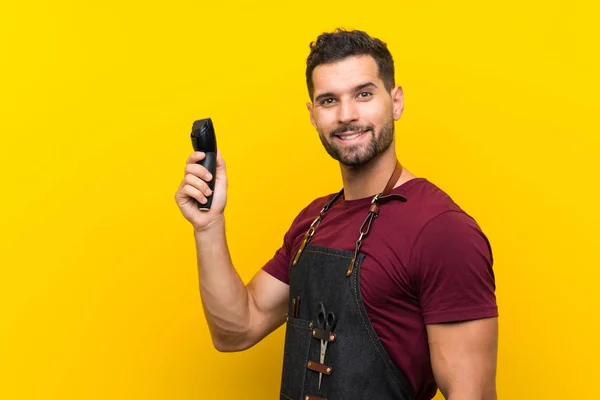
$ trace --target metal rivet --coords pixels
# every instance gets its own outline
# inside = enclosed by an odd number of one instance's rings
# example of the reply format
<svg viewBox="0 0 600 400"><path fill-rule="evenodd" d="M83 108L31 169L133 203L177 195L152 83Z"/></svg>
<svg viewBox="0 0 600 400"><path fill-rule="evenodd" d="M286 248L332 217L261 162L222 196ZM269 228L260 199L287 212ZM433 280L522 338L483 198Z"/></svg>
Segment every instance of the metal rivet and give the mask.
<svg viewBox="0 0 600 400"><path fill-rule="evenodd" d="M311 321L309 324L309 328L310 326L312 329L313 324Z"/></svg>
<svg viewBox="0 0 600 400"><path fill-rule="evenodd" d="M327 368L326 372L329 373L331 372L331 368Z"/></svg>
<svg viewBox="0 0 600 400"><path fill-rule="evenodd" d="M310 360L308 363L308 367L310 367L312 364Z"/></svg>
<svg viewBox="0 0 600 400"><path fill-rule="evenodd" d="M311 398L307 395L305 398L305 400L309 400Z"/></svg>
<svg viewBox="0 0 600 400"><path fill-rule="evenodd" d="M334 335L330 335L329 340L332 341L336 338L335 337Z"/></svg>

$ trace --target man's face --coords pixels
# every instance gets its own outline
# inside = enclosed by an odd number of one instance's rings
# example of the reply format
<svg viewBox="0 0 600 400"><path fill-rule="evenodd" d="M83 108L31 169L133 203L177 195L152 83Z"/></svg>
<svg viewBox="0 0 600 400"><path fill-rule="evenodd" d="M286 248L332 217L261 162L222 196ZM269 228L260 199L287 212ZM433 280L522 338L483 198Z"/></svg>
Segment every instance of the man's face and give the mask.
<svg viewBox="0 0 600 400"><path fill-rule="evenodd" d="M313 72L314 94L314 102L308 104L312 123L318 132L320 139L329 155L346 166L359 166L368 162L388 149L394 142L394 121L400 118L403 106L402 91L400 87L394 88L390 97L378 75L378 68L374 59L369 56L349 57L336 63L318 65Z"/></svg>

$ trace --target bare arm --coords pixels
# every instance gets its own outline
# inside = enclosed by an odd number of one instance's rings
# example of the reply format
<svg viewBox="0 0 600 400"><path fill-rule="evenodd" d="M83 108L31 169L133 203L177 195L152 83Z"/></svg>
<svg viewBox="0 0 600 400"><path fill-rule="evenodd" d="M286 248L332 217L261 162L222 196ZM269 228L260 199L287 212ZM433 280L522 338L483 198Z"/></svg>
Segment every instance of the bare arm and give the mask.
<svg viewBox="0 0 600 400"><path fill-rule="evenodd" d="M232 263L226 241L224 225L224 220L220 219L210 226L209 230L195 233L201 296L204 310L215 348L220 351L241 351L254 345L278 327L285 321L289 286L261 270L256 274L248 285L244 285Z"/></svg>
<svg viewBox="0 0 600 400"><path fill-rule="evenodd" d="M227 177L225 163L219 149L217 154L215 178L207 174L207 170L197 163L205 157L205 153L193 152L187 160L183 179L176 192L175 199L183 215L193 225L196 248L201 297L206 318L215 348L221 351L239 351L251 347L283 323L287 309L288 286L265 272L260 270L246 287L232 264L225 233L224 211L227 195ZM210 211L199 211L198 202L205 203L208 196L213 196ZM214 194L206 182L215 179Z"/></svg>
<svg viewBox="0 0 600 400"><path fill-rule="evenodd" d="M496 400L496 374L498 327L497 318L488 318L464 322L427 325L432 366L436 381L444 397L449 400Z"/></svg>

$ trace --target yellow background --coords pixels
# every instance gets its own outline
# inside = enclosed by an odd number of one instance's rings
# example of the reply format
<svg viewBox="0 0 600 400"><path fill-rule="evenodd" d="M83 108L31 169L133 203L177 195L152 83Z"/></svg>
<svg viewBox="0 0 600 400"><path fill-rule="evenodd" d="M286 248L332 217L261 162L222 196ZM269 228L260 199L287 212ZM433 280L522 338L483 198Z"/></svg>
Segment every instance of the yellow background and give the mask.
<svg viewBox="0 0 600 400"><path fill-rule="evenodd" d="M229 173L228 238L235 264L246 282L274 253L293 217L311 198L340 189L339 170L323 149L308 119L304 68L309 44L320 32L340 26L364 29L388 42L396 61L398 83L404 87L406 108L397 128L399 159L412 171L437 183L477 219L493 243L501 319L498 389L500 399L579 399L596 397L600 358L598 339L599 279L598 144L600 100L597 18L598 8L593 1L413 2L328 1L324 2L239 2L168 1L162 4L140 1L51 1L4 2L0 7L0 230L0 399L141 399L278 398L283 335L281 329L246 353L220 354L212 348L199 300L192 232L172 200L191 149L189 136L192 120L212 116Z"/></svg>

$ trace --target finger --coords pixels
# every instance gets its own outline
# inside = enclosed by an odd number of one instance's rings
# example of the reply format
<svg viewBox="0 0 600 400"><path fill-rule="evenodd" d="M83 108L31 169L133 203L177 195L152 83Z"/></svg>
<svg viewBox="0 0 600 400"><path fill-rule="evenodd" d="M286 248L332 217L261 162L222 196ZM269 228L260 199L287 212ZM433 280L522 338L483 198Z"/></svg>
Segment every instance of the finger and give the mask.
<svg viewBox="0 0 600 400"><path fill-rule="evenodd" d="M184 171L184 175L191 174L202 179L206 181L210 181L212 179L212 175L210 173L206 168L199 164L191 163L193 164L187 164Z"/></svg>
<svg viewBox="0 0 600 400"><path fill-rule="evenodd" d="M184 179L184 184L190 185L191 186L200 191L205 195L208 196L212 194L212 192L207 183L194 175L188 174Z"/></svg>
<svg viewBox="0 0 600 400"><path fill-rule="evenodd" d="M202 204L206 203L207 201L206 197L196 188L190 185L186 185L182 188L182 192L188 196L195 199L196 200Z"/></svg>
<svg viewBox="0 0 600 400"><path fill-rule="evenodd" d="M195 163L205 158L205 153L203 152L196 151L192 153L191 154L188 158L187 157L186 164L192 163Z"/></svg>
<svg viewBox="0 0 600 400"><path fill-rule="evenodd" d="M213 193L212 192L207 183L201 179L194 175L190 174L189 174L184 177L184 183L190 185L203 193L207 196L211 195Z"/></svg>

